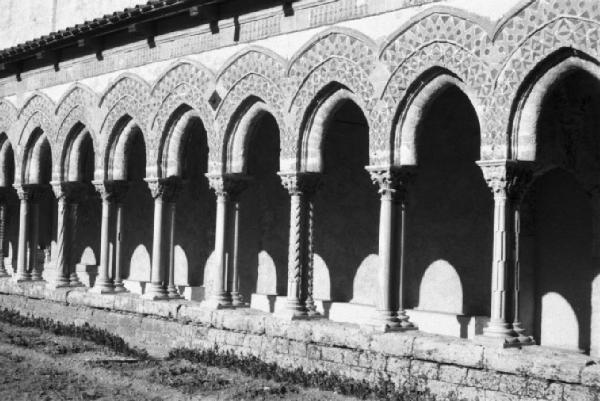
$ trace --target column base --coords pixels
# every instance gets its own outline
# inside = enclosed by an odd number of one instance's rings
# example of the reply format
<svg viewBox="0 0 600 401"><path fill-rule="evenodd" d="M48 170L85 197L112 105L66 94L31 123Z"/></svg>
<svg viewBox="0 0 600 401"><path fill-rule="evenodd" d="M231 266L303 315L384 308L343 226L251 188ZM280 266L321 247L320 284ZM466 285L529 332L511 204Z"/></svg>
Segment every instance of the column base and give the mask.
<svg viewBox="0 0 600 401"><path fill-rule="evenodd" d="M393 311L386 311L378 310L369 325L376 329L375 330L383 332L398 332L418 330L417 326L411 322L405 312L401 310L400 314Z"/></svg>
<svg viewBox="0 0 600 401"><path fill-rule="evenodd" d="M12 277L11 276L7 271L0 271L0 278L8 277Z"/></svg>
<svg viewBox="0 0 600 401"><path fill-rule="evenodd" d="M110 294L114 293L114 286L111 280L97 280L94 286L94 287L89 290L91 293L104 294Z"/></svg>
<svg viewBox="0 0 600 401"><path fill-rule="evenodd" d="M69 286L74 287L82 287L84 286L82 282L80 281L79 280L79 276L77 276L77 273L71 273L69 276Z"/></svg>
<svg viewBox="0 0 600 401"><path fill-rule="evenodd" d="M62 288L69 287L70 285L70 283L68 279L67 279L61 278L63 279L58 279L54 281L47 283L46 287L52 289Z"/></svg>
<svg viewBox="0 0 600 401"><path fill-rule="evenodd" d="M231 300L232 306L233 306L237 308L244 307L248 307L248 306L243 300L243 296L237 292L233 292L232 291L231 296L232 302Z"/></svg>
<svg viewBox="0 0 600 401"><path fill-rule="evenodd" d="M182 299L183 297L179 292L177 288L173 285L169 285L167 289L167 295L169 299Z"/></svg>
<svg viewBox="0 0 600 401"><path fill-rule="evenodd" d="M501 337L489 336L484 334L475 336L473 340L478 343L485 345L489 347L506 348L520 348L524 346L536 345L535 341L532 337L522 336L513 336Z"/></svg>
<svg viewBox="0 0 600 401"><path fill-rule="evenodd" d="M18 273L14 276L13 277L13 281L17 283L27 282L31 282L31 275L28 273Z"/></svg>
<svg viewBox="0 0 600 401"><path fill-rule="evenodd" d="M114 284L114 292L117 293L127 293L130 291L126 288L125 288L124 284L122 281Z"/></svg>
<svg viewBox="0 0 600 401"><path fill-rule="evenodd" d="M165 289L160 283L150 283L150 287L147 287L146 292L142 295L141 299L152 300L161 300L168 299L167 291Z"/></svg>
<svg viewBox="0 0 600 401"><path fill-rule="evenodd" d="M233 307L230 303L223 303L223 301L217 298L210 298L206 300L201 302L201 307L211 310L230 309L234 308Z"/></svg>

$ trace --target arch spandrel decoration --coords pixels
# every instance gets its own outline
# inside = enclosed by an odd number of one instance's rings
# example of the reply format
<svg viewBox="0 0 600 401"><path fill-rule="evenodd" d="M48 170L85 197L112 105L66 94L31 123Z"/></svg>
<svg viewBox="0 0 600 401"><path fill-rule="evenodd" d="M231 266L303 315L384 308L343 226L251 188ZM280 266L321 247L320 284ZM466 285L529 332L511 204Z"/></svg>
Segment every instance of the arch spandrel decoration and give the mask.
<svg viewBox="0 0 600 401"><path fill-rule="evenodd" d="M15 161L15 180L17 184L22 177L23 167L25 162L24 158L26 151L26 146L29 142L31 136L38 128L42 130L50 145L51 150L53 148L56 135L54 113L55 105L49 97L39 91L29 97L17 114L16 129L14 145Z"/></svg>
<svg viewBox="0 0 600 401"><path fill-rule="evenodd" d="M73 129L78 123L83 125L92 138L94 149L99 149L98 137L95 133L98 122L96 121L99 110L97 109L98 99L97 95L89 88L77 82L66 92L57 105L56 109L57 131L56 145L52 149L53 167L55 171L53 172L54 180L58 180L63 177L61 171L62 167L61 159L62 161L68 145L67 141L69 135Z"/></svg>
<svg viewBox="0 0 600 401"><path fill-rule="evenodd" d="M99 148L96 154L96 166L104 166L103 161L108 150L107 148L114 130L118 122L125 116L130 116L135 122L141 130L145 143L148 143L147 123L149 114L147 101L150 97L150 87L144 80L137 76L132 74L124 74L116 79L108 88L100 100L99 106L103 115L99 137ZM106 172L98 170L97 175L101 176Z"/></svg>
<svg viewBox="0 0 600 401"><path fill-rule="evenodd" d="M428 70L438 67L442 68L457 76L466 86L468 91L472 93L471 99L476 100L473 105L480 117L480 122L485 113L483 104L492 91L492 68L487 60L495 56L488 31L476 22L462 16L454 15L444 8L444 11L431 11L410 21L389 39L380 52L380 58L392 72L370 117L372 122L371 165L389 165L402 163L395 151L395 117L409 87ZM486 141L485 132L482 132L482 143Z"/></svg>
<svg viewBox="0 0 600 401"><path fill-rule="evenodd" d="M595 58L600 57L600 24L592 21L570 17L560 17L538 27L516 48L512 52L500 66L498 75L495 83L496 89L487 107L486 124L486 131L497 133L495 142L497 151L489 155L490 158L495 157L510 156L510 128L511 112L520 88L528 76L539 63L562 48L573 48L586 53ZM600 22L600 14L595 17Z"/></svg>
<svg viewBox="0 0 600 401"><path fill-rule="evenodd" d="M336 83L346 88L356 96L368 119L375 104L375 88L370 75L377 67L376 52L374 43L362 34L350 30L338 28L321 33L298 52L290 62L288 69L290 92L288 124L293 135L282 136L282 165L289 165L291 161L299 157L298 149L301 126L309 110L310 105L316 100L320 92L331 83Z"/></svg>
<svg viewBox="0 0 600 401"><path fill-rule="evenodd" d="M215 128L214 135L209 137L209 172L220 172L223 168L222 162L225 149L225 143L229 127L234 125L234 121L244 117L237 113L244 102L253 97L265 103L272 113L278 125L282 139L282 152L285 148L283 137L289 137L286 118L283 109L286 99L284 72L284 66L281 59L274 58L268 53L262 53L255 49L242 53L233 59L219 75L218 82L226 89L226 93L216 113Z"/></svg>
<svg viewBox="0 0 600 401"><path fill-rule="evenodd" d="M149 132L147 140L148 162L148 169L153 173L159 162L159 148L168 124L174 114L182 105L186 105L195 110L203 122L209 138L213 136L212 122L214 115L208 104L208 100L214 90L214 77L211 71L201 65L188 61L180 61L170 67L157 81L151 89L152 112L149 125Z"/></svg>
<svg viewBox="0 0 600 401"><path fill-rule="evenodd" d="M5 133L11 143L15 143L14 129L17 118L17 110L15 106L10 102L4 99L0 99L0 133Z"/></svg>

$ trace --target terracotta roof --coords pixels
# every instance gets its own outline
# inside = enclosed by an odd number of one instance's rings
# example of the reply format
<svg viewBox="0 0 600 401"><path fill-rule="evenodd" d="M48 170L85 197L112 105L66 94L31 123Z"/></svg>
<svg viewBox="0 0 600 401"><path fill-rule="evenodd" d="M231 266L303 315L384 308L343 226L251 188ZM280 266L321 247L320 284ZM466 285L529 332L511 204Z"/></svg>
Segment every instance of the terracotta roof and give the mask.
<svg viewBox="0 0 600 401"><path fill-rule="evenodd" d="M103 34L122 29L133 23L151 20L173 13L177 13L195 6L207 6L213 4L226 2L228 0L151 0L146 3L97 18L40 37L5 49L0 50L0 64L21 59L50 47L57 48L68 45L76 40L88 37L99 36Z"/></svg>

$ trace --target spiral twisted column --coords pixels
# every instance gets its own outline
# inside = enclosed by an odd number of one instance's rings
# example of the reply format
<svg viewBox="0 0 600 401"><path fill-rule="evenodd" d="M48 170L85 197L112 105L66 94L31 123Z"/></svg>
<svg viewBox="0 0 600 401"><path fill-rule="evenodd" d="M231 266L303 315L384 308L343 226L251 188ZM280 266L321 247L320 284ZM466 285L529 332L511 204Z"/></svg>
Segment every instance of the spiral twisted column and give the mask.
<svg viewBox="0 0 600 401"><path fill-rule="evenodd" d="M491 304L490 321L484 329L484 338L494 340L506 347L534 344L534 340L525 334L520 322L519 313L519 284L520 280L519 261L520 206L524 194L532 179L532 166L528 163L506 160L484 161L478 163L483 172L484 177L494 196L494 225Z"/></svg>
<svg viewBox="0 0 600 401"><path fill-rule="evenodd" d="M238 174L207 174L210 186L215 192L217 198L216 213L215 242L215 272L210 290L210 294L204 306L214 309L232 306L231 290L234 285L234 277L237 277L237 272L232 270L237 268L237 262L234 257L232 235L232 231L237 235L232 224L235 220L235 216L232 212L232 205L239 199L239 195L247 187L247 180L245 176Z"/></svg>
<svg viewBox="0 0 600 401"><path fill-rule="evenodd" d="M151 274L151 280L150 285L143 296L146 299L160 299L169 298L165 284L165 278L166 276L164 267L163 252L165 245L163 240L164 226L164 211L163 204L168 204L175 201L179 188L178 181L167 179L146 179L154 201L154 217L153 244Z"/></svg>
<svg viewBox="0 0 600 401"><path fill-rule="evenodd" d="M17 256L17 266L16 273L13 277L16 282L31 281L31 275L27 268L27 245L29 234L29 217L30 202L33 195L34 189L32 186L26 185L19 185L15 184L14 187L15 188L20 201L19 224L19 232Z"/></svg>
<svg viewBox="0 0 600 401"><path fill-rule="evenodd" d="M396 168L392 167L367 167L368 171L374 184L378 185L378 191L381 197L379 232L379 259L378 282L379 286L378 297L376 301L376 315L374 319L374 326L380 326L384 331L393 330L413 330L417 327L410 322L404 308L404 261L405 227L408 186L414 176L414 169L409 167Z"/></svg>
<svg viewBox="0 0 600 401"><path fill-rule="evenodd" d="M5 264L5 250L4 246L5 242L6 224L6 192L5 194L6 189L0 189L0 277L8 277L9 275L6 269Z"/></svg>
<svg viewBox="0 0 600 401"><path fill-rule="evenodd" d="M48 285L55 288L66 287L70 285L67 258L65 247L66 245L66 232L68 229L68 217L69 213L68 208L68 202L67 198L69 194L70 187L65 183L53 182L51 185L57 201L57 228L56 245L55 268L55 276L53 281Z"/></svg>
<svg viewBox="0 0 600 401"><path fill-rule="evenodd" d="M321 182L321 175L317 173L282 173L280 175L283 184L290 194L290 224L288 258L288 278L287 301L285 309L276 313L279 317L290 319L303 318L309 315L317 315L312 295L312 285L313 272L308 270L312 269L313 249L312 239L313 221L312 204L314 196Z"/></svg>

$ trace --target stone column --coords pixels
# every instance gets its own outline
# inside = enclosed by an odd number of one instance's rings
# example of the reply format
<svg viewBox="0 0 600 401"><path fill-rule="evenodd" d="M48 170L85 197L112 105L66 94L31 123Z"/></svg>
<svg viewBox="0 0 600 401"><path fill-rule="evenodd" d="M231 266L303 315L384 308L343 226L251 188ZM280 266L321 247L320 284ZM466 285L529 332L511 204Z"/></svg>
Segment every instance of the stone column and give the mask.
<svg viewBox="0 0 600 401"><path fill-rule="evenodd" d="M57 227L56 246L55 269L55 278L49 285L54 288L67 287L70 283L69 278L68 253L65 248L66 244L66 233L69 228L68 218L69 220L68 200L67 200L69 188L66 183L53 182L51 186L57 200Z"/></svg>
<svg viewBox="0 0 600 401"><path fill-rule="evenodd" d="M147 180L154 202L154 214L152 264L151 271L151 282L142 298L154 300L168 298L168 296L164 281L165 276L164 267L163 253L165 245L163 239L164 203L169 203L174 200L177 190L177 186L172 180L162 179L149 179Z"/></svg>
<svg viewBox="0 0 600 401"><path fill-rule="evenodd" d="M124 210L124 199L126 195L129 184L123 181L121 187L117 194L115 194L114 200L116 208L115 231L115 252L114 261L115 263L113 280L115 292L128 292L124 285L122 274L122 246L123 232Z"/></svg>
<svg viewBox="0 0 600 401"><path fill-rule="evenodd" d="M5 264L5 250L4 246L5 242L6 226L6 207L7 209L6 193L7 189L0 189L0 277L8 277L9 275L6 269Z"/></svg>
<svg viewBox="0 0 600 401"><path fill-rule="evenodd" d="M373 182L378 186L381 197L379 232L379 260L380 264L378 274L379 289L376 304L377 315L374 320L374 325L382 327L384 331L391 330L413 330L417 328L410 322L404 308L403 298L404 280L404 258L406 203L407 185L414 175L414 169L409 167L396 168L392 167L367 167Z"/></svg>
<svg viewBox="0 0 600 401"><path fill-rule="evenodd" d="M290 226L288 260L288 283L286 308L276 314L281 317L288 319L302 318L308 315L306 301L312 299L312 293L308 293L312 290L312 283L307 282L313 277L313 273L308 271L312 266L312 234L313 224L312 201L320 183L320 173L279 173L283 184L290 194ZM310 314L316 314L314 308Z"/></svg>
<svg viewBox="0 0 600 401"><path fill-rule="evenodd" d="M114 292L114 284L109 275L110 263L110 223L114 199L118 192L120 182L112 181L95 181L93 183L102 200L101 240L100 253L100 262L97 279L94 286L90 291L102 294Z"/></svg>
<svg viewBox="0 0 600 401"><path fill-rule="evenodd" d="M27 269L27 248L29 225L29 213L30 201L32 196L33 190L30 186L20 185L14 185L15 188L20 201L19 235L18 241L17 260L17 265L16 274L12 277L18 282L31 280L31 275Z"/></svg>
<svg viewBox="0 0 600 401"><path fill-rule="evenodd" d="M482 170L484 176L494 195L494 223L491 302L490 321L484 331L484 337L498 341L502 346L517 346L533 344L533 339L525 335L519 321L519 267L518 263L520 211L519 207L525 190L531 181L531 165L509 160L483 161L478 163ZM515 322L519 332L515 331Z"/></svg>
<svg viewBox="0 0 600 401"><path fill-rule="evenodd" d="M232 305L236 307L240 307L245 306L242 296L239 291L239 233L240 213L241 207L239 200L241 190L236 193L234 197L230 197L230 204L229 213L230 217L228 221L230 228L229 232L230 236L229 241L229 272L229 278L228 289L230 290Z"/></svg>
<svg viewBox="0 0 600 401"><path fill-rule="evenodd" d="M211 188L215 191L217 197L215 239L215 272L209 298L208 298L204 305L213 309L232 306L231 292L232 277L231 266L232 258L231 235L230 233L232 229L230 220L232 216L231 209L232 199L235 201L239 195L246 187L246 179L240 175L207 174Z"/></svg>

